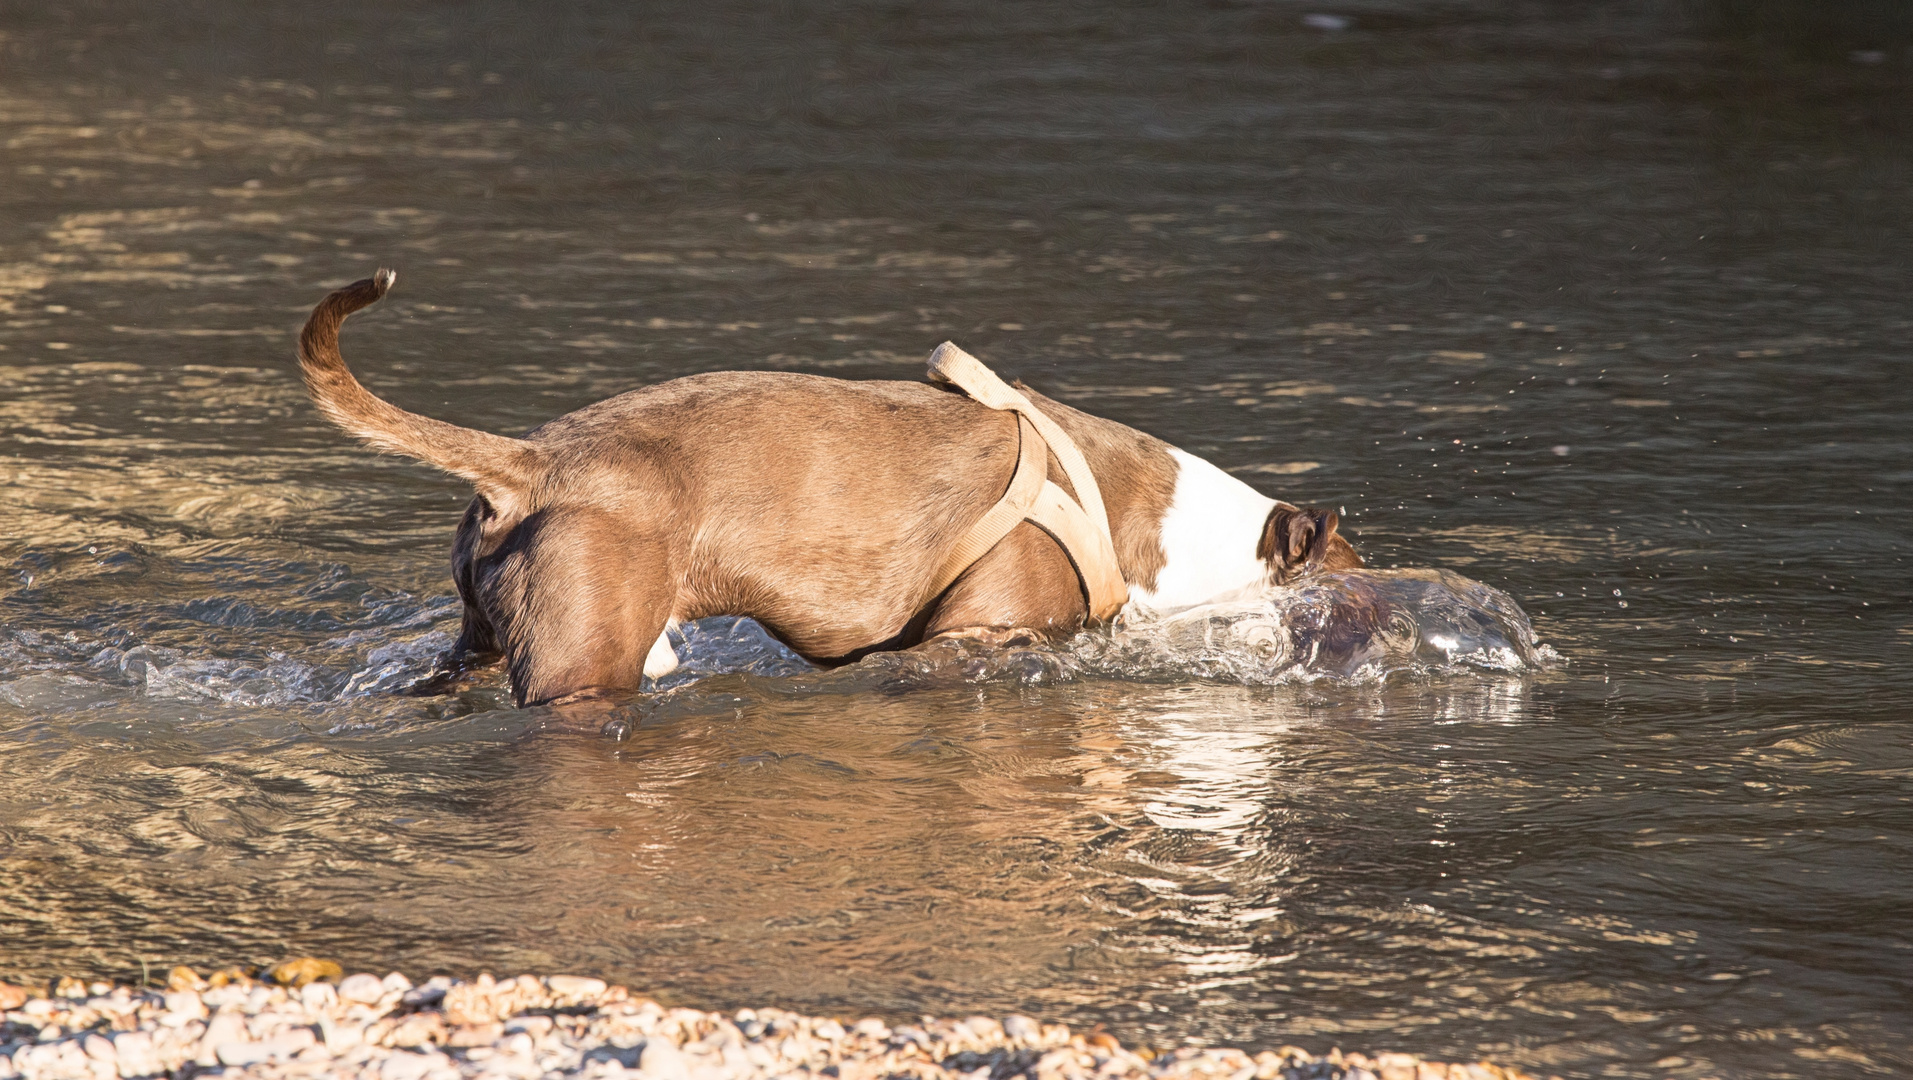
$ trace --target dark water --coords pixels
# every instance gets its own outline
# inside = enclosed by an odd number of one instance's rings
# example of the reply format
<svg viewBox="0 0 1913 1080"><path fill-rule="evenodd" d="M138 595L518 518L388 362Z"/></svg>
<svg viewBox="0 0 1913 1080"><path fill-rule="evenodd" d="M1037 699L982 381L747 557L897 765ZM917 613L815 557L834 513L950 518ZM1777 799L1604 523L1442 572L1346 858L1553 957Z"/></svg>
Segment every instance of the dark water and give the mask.
<svg viewBox="0 0 1913 1080"><path fill-rule="evenodd" d="M0 7L0 561L0 974L21 978L318 953L381 972L578 971L708 1007L768 1003L850 1015L1030 1011L1157 1044L1343 1045L1502 1061L1572 1075L1882 1076L1913 1070L1913 735L1909 731L1913 130L1905 18L1878 4L1819 19L1812 5L780 4L19 4ZM697 641L738 669L625 708L627 740L535 734L543 714L512 710L497 675L454 697L402 696L457 625L443 557L467 491L421 467L361 452L316 419L292 371L292 333L319 294L386 261L402 270L399 291L347 329L346 349L373 386L409 408L510 432L611 393L690 371L752 366L907 379L945 336L1057 397L1150 430L1285 498L1346 507L1346 529L1375 565L1453 570L1513 595L1559 664L1263 685L1195 665L1120 665L1104 642L1063 653L808 675L707 625Z"/></svg>

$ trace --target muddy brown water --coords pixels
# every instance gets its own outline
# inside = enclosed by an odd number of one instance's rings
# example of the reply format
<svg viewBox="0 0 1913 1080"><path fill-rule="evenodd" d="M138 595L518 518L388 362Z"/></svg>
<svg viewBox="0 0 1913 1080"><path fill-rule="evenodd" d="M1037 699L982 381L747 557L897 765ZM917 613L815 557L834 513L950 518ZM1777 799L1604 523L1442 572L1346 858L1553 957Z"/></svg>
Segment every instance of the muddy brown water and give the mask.
<svg viewBox="0 0 1913 1080"><path fill-rule="evenodd" d="M1818 26L1808 5L1281 4L396 4L70 4L0 7L0 936L0 974L20 979L322 954L371 971L591 973L706 1008L769 1004L852 1016L1023 1012L1108 1028L1137 1043L1387 1047L1583 1075L1883 1076L1913 1069L1913 736L1909 735L1910 326L1909 58L1893 17ZM908 379L946 336L1051 394L1157 433L1278 496L1346 508L1346 530L1375 565L1447 569L1510 594L1560 661L1512 670L1403 668L1375 678L1260 682L1196 663L1128 672L1088 644L1053 655L805 674L742 625L700 628L717 672L624 708L626 739L541 735L493 674L454 696L404 696L457 624L443 557L467 491L421 467L357 450L313 415L291 367L292 333L319 294L384 262L400 268L399 290L346 329L346 352L372 386L410 408L509 433L605 395L684 373L741 367Z"/></svg>

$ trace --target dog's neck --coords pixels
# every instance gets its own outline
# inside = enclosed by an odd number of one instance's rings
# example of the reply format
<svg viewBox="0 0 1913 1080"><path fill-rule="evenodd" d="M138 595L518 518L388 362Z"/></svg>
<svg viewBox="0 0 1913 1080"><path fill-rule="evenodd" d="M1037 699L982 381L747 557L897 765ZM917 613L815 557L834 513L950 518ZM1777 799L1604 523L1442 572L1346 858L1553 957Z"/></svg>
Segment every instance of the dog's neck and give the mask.
<svg viewBox="0 0 1913 1080"><path fill-rule="evenodd" d="M1126 613L1170 613L1263 586L1268 581L1269 565L1257 556L1257 546L1270 513L1277 503L1210 463L1173 447L1168 451L1178 465L1172 500L1159 525L1159 540L1166 559L1151 588L1133 585Z"/></svg>

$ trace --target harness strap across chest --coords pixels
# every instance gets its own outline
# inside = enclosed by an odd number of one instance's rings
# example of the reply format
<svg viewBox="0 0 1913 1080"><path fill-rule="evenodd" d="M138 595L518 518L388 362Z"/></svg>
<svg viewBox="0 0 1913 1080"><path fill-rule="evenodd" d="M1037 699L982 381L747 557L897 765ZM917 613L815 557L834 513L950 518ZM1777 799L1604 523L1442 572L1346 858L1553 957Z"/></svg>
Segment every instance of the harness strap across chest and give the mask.
<svg viewBox="0 0 1913 1080"><path fill-rule="evenodd" d="M1024 520L1033 523L1053 537L1069 556L1083 585L1092 621L1111 619L1127 600L1128 590L1114 550L1107 513L1095 478L1075 441L1022 394L1005 383L983 363L947 341L936 349L929 360L929 377L956 386L987 408L1016 413L1020 447L1017 467L1002 498L973 525L940 566L925 600L937 596ZM1048 458L1053 452L1078 498L1073 499L1061 487L1047 478Z"/></svg>

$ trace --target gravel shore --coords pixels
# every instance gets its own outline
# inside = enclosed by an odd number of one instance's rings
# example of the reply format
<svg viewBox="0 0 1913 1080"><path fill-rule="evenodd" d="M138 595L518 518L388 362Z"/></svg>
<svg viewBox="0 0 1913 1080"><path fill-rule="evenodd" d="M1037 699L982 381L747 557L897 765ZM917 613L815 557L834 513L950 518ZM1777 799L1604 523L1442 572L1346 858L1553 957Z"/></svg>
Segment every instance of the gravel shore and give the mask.
<svg viewBox="0 0 1913 1080"><path fill-rule="evenodd" d="M0 1080L99 1080L216 1075L227 1080L303 1080L334 1077L361 1080L521 1080L559 1076L598 1080L890 1080L1375 1080L1533 1080L1524 1073L1484 1063L1444 1065L1402 1054L1330 1052L1322 1057L1288 1046L1251 1055L1236 1049L1180 1049L1158 1053L1126 1049L1104 1032L1080 1033L1022 1016L936 1020L893 1026L874 1018L851 1021L805 1016L772 1008L740 1010L730 1015L667 1007L600 980L563 975L459 981L438 976L416 986L401 974L345 976L336 964L307 958L284 963L255 978L236 968L203 977L188 968L175 968L161 990L62 979L46 993L0 982Z"/></svg>

